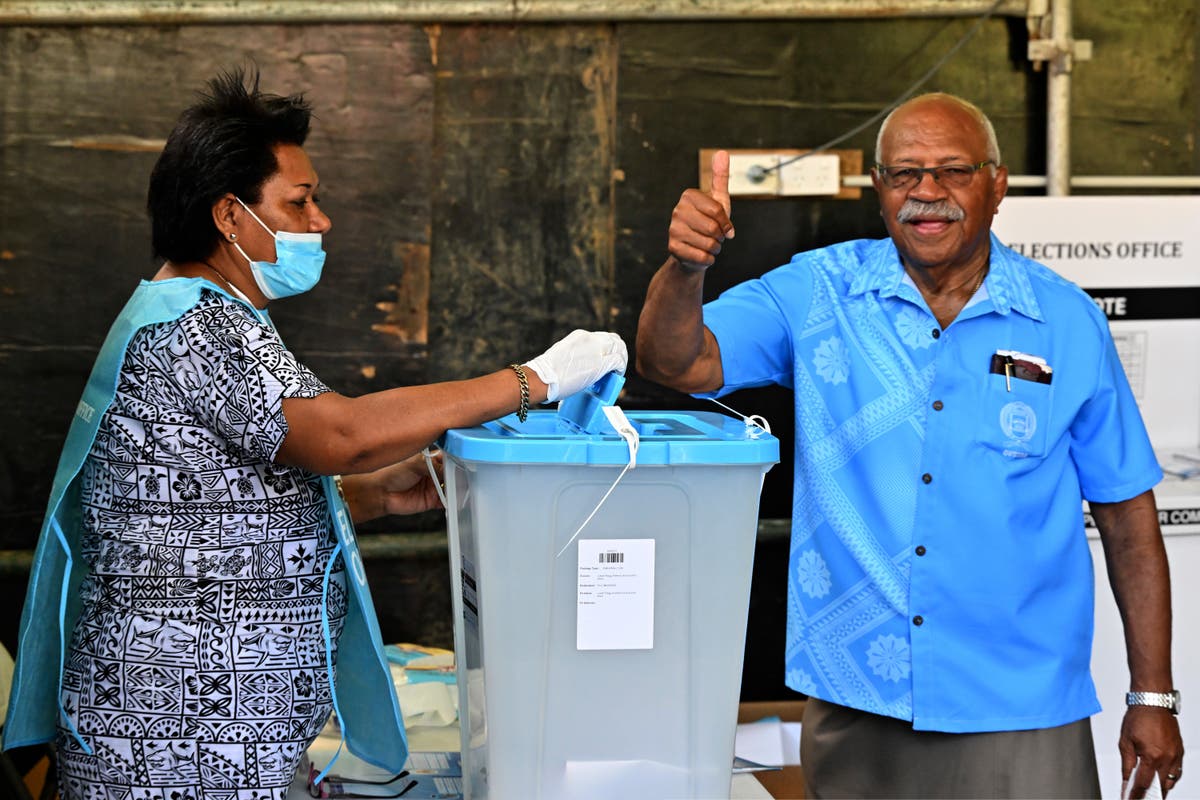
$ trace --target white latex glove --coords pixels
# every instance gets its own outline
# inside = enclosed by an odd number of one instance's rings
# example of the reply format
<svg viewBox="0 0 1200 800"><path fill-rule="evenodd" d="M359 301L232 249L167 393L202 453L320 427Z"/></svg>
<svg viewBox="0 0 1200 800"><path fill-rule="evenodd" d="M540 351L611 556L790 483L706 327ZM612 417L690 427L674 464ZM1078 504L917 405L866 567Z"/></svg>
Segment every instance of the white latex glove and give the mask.
<svg viewBox="0 0 1200 800"><path fill-rule="evenodd" d="M526 363L548 387L547 402L553 402L576 393L588 387L609 372L614 371L624 374L628 357L626 345L619 336L610 332L591 332L577 329L553 345L544 353Z"/></svg>

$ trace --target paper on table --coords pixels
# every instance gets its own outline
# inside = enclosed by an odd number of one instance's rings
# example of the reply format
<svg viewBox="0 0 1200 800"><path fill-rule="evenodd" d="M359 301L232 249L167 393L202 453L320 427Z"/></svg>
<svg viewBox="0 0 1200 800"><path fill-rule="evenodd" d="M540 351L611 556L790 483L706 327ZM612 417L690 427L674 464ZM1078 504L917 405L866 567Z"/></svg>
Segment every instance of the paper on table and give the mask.
<svg viewBox="0 0 1200 800"><path fill-rule="evenodd" d="M801 722L785 722L782 726L784 761L784 766L800 765L800 748Z"/></svg>
<svg viewBox="0 0 1200 800"><path fill-rule="evenodd" d="M457 708L458 694L456 685L436 682L398 684L395 687L406 730L416 727L437 727L454 726L457 721Z"/></svg>
<svg viewBox="0 0 1200 800"><path fill-rule="evenodd" d="M730 794L730 800L772 800L772 796L752 774L736 774L732 776Z"/></svg>
<svg viewBox="0 0 1200 800"><path fill-rule="evenodd" d="M779 718L768 718L751 723L744 723L737 726L735 738L735 757L767 767L780 767L784 762L781 724Z"/></svg>
<svg viewBox="0 0 1200 800"><path fill-rule="evenodd" d="M777 768L787 765L799 764L799 742L800 722L782 723L778 717L769 717L755 722L739 724L736 731L735 744L735 758L747 762L751 762L761 768ZM753 769L744 764L744 768Z"/></svg>

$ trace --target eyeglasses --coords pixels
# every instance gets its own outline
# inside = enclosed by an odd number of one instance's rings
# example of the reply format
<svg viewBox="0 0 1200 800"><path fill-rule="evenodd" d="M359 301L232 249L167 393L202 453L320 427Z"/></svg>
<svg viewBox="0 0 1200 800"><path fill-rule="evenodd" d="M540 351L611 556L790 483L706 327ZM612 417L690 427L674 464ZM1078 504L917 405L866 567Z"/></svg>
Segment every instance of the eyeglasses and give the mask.
<svg viewBox="0 0 1200 800"><path fill-rule="evenodd" d="M995 165L994 161L987 160L974 164L949 164L932 167L915 167L899 165L892 166L876 165L875 169L882 182L890 189L905 189L919 184L925 174L931 175L937 184L952 187L964 187L968 185L977 171L988 165Z"/></svg>
<svg viewBox="0 0 1200 800"><path fill-rule="evenodd" d="M320 773L314 765L310 767L310 773L307 784L308 793L314 798L399 798L405 796L420 783L415 779L410 780L396 791L391 791L396 788L395 783L410 776L409 770L405 770L394 776L385 780L374 780L352 779L334 774L326 776L320 785L313 783ZM442 794L424 794L423 797L450 797Z"/></svg>

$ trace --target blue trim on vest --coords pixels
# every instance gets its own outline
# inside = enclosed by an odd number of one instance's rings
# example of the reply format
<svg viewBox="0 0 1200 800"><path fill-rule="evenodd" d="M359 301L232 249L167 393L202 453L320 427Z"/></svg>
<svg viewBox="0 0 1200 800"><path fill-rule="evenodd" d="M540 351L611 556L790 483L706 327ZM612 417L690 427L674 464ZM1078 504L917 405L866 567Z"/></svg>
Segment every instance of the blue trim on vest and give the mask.
<svg viewBox="0 0 1200 800"><path fill-rule="evenodd" d="M141 327L175 320L197 303L204 288L245 303L211 282L191 277L162 281L142 281L112 325L94 365L63 446L34 557L21 623L9 708L4 727L4 749L48 742L54 738L60 702L67 633L72 629L80 613L79 588L86 567L77 558L80 537L79 490L77 478L96 435L101 418L114 399L119 373L129 341ZM349 604L339 646L338 680L331 693L345 744L358 758L391 772L400 772L407 758L407 744L402 718L349 513L331 478L322 479L340 550L348 569ZM328 654L333 652L323 602L323 623ZM57 630L50 630L45 621L58 619ZM69 720L63 718L78 738Z"/></svg>

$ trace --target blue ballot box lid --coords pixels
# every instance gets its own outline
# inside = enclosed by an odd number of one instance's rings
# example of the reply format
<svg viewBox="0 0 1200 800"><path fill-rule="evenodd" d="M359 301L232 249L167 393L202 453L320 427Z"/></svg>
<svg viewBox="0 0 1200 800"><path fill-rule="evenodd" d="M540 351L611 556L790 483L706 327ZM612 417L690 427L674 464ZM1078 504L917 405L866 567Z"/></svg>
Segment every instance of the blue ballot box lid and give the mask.
<svg viewBox="0 0 1200 800"><path fill-rule="evenodd" d="M614 429L605 414L605 408L616 403L624 383L624 377L616 372L610 372L595 383L581 391L565 398L559 402L557 412L557 423L560 430L575 433L609 433Z"/></svg>
<svg viewBox="0 0 1200 800"><path fill-rule="evenodd" d="M452 429L443 436L439 444L447 455L463 461L518 464L623 465L629 461L628 446L607 421L595 424L592 432L585 432L562 425L555 410L531 410L524 424L513 414L476 427ZM639 435L637 465L726 465L775 464L779 458L779 442L774 436L740 419L713 412L657 411L630 411L625 414Z"/></svg>

